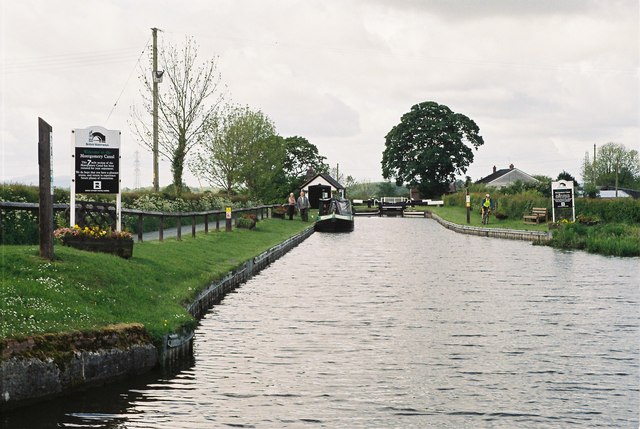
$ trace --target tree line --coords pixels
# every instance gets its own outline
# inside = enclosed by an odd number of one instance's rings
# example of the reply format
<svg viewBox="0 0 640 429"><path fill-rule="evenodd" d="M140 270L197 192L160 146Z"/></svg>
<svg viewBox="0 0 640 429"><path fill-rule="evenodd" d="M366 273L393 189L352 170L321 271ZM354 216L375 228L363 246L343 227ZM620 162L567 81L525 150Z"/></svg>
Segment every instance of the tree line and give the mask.
<svg viewBox="0 0 640 429"><path fill-rule="evenodd" d="M237 104L231 101L218 70L217 58L198 60L198 47L193 38L187 38L182 48L171 45L160 48L159 57L160 66L164 69L165 84L160 85L157 99L158 119L158 152L171 163L172 184L176 194L181 195L183 191L183 178L186 167L200 180L231 195L241 192L253 199L266 202L280 200L286 195L303 184L309 171L320 173L330 170L325 157L319 154L317 147L301 136L283 137L277 134L276 127L272 120L261 110ZM132 130L142 144L153 151L153 130L151 125L153 112L153 76L145 70L140 74L142 106L133 106L130 124Z"/></svg>
<svg viewBox="0 0 640 429"><path fill-rule="evenodd" d="M193 38L187 38L183 47L168 46L161 49L159 59L167 80L158 96L159 153L171 163L173 186L177 195L182 194L184 169L188 168L201 180L229 194L244 193L250 198L266 202L277 201L303 184L309 172L330 172L325 157L319 154L317 147L301 136L283 137L277 134L275 124L264 112L231 102L222 81L216 58L199 61L197 46ZM423 197L438 197L447 192L458 176L465 174L474 159L474 151L485 143L474 120L432 100L414 105L385 136L385 147L382 157L382 176L396 185L419 189ZM588 153L583 164L582 175L587 195L596 194L599 187L638 187L640 183L640 165L637 152L617 143L608 143L600 147L598 155L590 162ZM143 145L153 149L150 121L153 110L152 94L153 80L150 73L142 73L142 106L132 108L131 127ZM346 180L347 185L356 183L352 176L342 177L337 168L331 172L339 182Z"/></svg>
<svg viewBox="0 0 640 429"><path fill-rule="evenodd" d="M397 185L405 184L411 188L417 188L424 197L438 197L448 192L458 176L464 174L474 159L474 151L484 144L479 128L473 120L464 115L454 112L448 107L432 101L427 101L412 106L411 110L402 116L400 123L394 126L386 136L382 162L383 178L395 181ZM640 189L640 163L638 151L627 149L623 144L611 142L600 146L592 161L586 154L581 173L584 183L583 190L587 196L594 197L598 195L598 189L606 187ZM530 189L537 190L543 195L550 193L551 178L544 176L534 176L539 182L531 185L517 183L511 186L513 193L518 193ZM564 170L556 180L572 180L577 188L578 182ZM459 185L469 186L471 179L467 176L466 182Z"/></svg>
<svg viewBox="0 0 640 429"><path fill-rule="evenodd" d="M640 188L640 158L637 150L628 149L622 144L613 142L609 142L599 147L597 151L594 151L594 156L591 160L588 151L584 159L581 172L584 182L584 193L592 197L597 195L599 188L607 187L616 189L623 188L627 188L636 189Z"/></svg>

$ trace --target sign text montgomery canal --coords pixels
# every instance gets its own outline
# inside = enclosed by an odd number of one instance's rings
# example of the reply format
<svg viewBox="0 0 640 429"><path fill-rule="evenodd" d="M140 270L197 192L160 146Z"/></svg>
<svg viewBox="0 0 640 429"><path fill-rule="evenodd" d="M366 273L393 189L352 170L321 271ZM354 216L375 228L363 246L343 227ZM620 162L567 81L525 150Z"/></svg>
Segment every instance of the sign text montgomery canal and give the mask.
<svg viewBox="0 0 640 429"><path fill-rule="evenodd" d="M77 193L111 193L115 194L119 193L119 148L101 148L75 147L75 172L76 182L75 184Z"/></svg>

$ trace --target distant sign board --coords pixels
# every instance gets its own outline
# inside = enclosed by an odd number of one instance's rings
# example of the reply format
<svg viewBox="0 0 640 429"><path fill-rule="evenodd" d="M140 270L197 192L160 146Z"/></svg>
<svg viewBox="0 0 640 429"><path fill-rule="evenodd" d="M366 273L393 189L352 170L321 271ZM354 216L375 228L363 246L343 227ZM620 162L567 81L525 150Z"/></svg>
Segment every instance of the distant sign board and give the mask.
<svg viewBox="0 0 640 429"><path fill-rule="evenodd" d="M555 208L573 208L573 189L553 189L553 203Z"/></svg>
<svg viewBox="0 0 640 429"><path fill-rule="evenodd" d="M562 181L552 182L552 199L553 221L556 222L556 209L571 209L571 220L575 221L574 191L573 185L573 181L568 181L560 180ZM560 210L561 214L566 210Z"/></svg>
<svg viewBox="0 0 640 429"><path fill-rule="evenodd" d="M120 131L114 130L108 130L102 127L90 127L90 128L74 130L75 138L75 193L92 193L119 194L119 185Z"/></svg>

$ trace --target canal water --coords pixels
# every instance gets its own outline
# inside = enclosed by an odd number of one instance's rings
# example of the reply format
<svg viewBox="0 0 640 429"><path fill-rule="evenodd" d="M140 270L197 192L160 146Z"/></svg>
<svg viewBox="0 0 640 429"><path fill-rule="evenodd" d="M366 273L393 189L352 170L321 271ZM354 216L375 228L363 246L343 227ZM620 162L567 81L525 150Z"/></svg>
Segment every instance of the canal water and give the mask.
<svg viewBox="0 0 640 429"><path fill-rule="evenodd" d="M197 329L193 361L170 373L155 374L6 414L0 419L4 427L135 428L547 428L638 428L640 369L640 260L602 257L579 252L566 252L522 242L462 235L446 230L430 219L357 218L353 234L316 234L225 298L207 314Z"/></svg>

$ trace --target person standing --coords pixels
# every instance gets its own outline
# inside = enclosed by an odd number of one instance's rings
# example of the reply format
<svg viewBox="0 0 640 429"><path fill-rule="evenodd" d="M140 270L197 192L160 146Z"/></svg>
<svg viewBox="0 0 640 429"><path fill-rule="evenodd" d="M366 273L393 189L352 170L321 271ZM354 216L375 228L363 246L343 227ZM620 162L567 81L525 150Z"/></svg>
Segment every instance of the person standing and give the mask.
<svg viewBox="0 0 640 429"><path fill-rule="evenodd" d="M288 200L288 212L289 220L292 220L295 211L296 205L296 201L294 193L290 193Z"/></svg>
<svg viewBox="0 0 640 429"><path fill-rule="evenodd" d="M299 197L297 201L297 206L300 212L302 220L306 222L307 220L308 222L308 212L310 205L309 199L306 197L305 192L306 191L302 190Z"/></svg>

